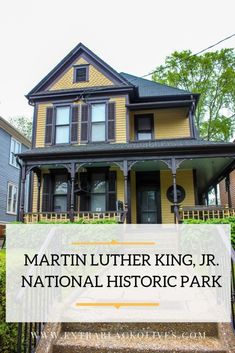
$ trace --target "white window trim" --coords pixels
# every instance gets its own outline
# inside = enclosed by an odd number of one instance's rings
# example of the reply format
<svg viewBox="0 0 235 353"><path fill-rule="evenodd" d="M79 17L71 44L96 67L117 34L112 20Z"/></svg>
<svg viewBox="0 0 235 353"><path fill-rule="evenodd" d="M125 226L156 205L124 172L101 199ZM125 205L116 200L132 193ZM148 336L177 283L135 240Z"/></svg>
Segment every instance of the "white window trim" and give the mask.
<svg viewBox="0 0 235 353"><path fill-rule="evenodd" d="M18 199L18 188L17 184L16 184L12 182L8 182L7 193L7 204L6 211L7 209L6 213L12 215L17 215ZM9 187L12 186L16 188L16 212L12 212L11 210L8 210L8 206L9 192ZM13 199L12 197L12 201L11 208L13 205Z"/></svg>
<svg viewBox="0 0 235 353"><path fill-rule="evenodd" d="M16 138L11 137L10 149L9 162L10 165L18 169L19 169L19 167L16 161L16 164L12 163L11 163L12 147L12 141L13 141L18 144L19 144L20 148L19 149L19 153L21 153L22 143L15 139Z"/></svg>

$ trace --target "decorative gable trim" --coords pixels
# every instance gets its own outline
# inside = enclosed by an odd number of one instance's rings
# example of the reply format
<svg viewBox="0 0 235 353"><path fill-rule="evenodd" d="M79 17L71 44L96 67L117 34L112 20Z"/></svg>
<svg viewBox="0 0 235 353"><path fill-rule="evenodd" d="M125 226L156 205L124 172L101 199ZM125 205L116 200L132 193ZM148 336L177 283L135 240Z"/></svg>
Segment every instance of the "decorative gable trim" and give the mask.
<svg viewBox="0 0 235 353"><path fill-rule="evenodd" d="M130 86L130 83L121 75L117 72L110 66L101 59L89 49L81 43L79 43L66 57L37 84L26 96L30 100L30 96L36 93L44 91L59 77L63 74L65 70L72 66L78 59L81 55L85 59L90 63L98 68L99 71L102 72L115 83L121 85L119 84Z"/></svg>

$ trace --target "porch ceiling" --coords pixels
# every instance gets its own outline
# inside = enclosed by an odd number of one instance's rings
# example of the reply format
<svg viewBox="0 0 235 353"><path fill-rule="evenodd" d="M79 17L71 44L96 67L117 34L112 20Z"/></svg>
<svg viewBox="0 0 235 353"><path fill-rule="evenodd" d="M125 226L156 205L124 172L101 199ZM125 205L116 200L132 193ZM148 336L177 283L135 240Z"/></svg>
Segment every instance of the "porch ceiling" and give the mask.
<svg viewBox="0 0 235 353"><path fill-rule="evenodd" d="M235 160L235 158L227 157L216 157L212 158L201 158L189 159L182 162L179 169L194 169L196 172L196 178L197 186L199 193L206 191L207 189L215 183L221 180L227 167Z"/></svg>

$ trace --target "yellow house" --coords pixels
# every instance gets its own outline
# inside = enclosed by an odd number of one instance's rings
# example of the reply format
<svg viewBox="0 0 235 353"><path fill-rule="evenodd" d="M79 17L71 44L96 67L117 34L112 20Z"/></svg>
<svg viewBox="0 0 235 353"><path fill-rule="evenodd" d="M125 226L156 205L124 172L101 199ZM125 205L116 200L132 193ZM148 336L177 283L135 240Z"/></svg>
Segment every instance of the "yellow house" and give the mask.
<svg viewBox="0 0 235 353"><path fill-rule="evenodd" d="M185 218L191 212L201 212L197 205L205 204L208 190L215 186L232 162L235 150L234 145L229 143L214 143L201 140L195 127L194 114L199 98L198 94L171 87L125 73L118 73L80 42L26 97L34 107L33 142L32 149L19 155L21 162L21 190L19 220L31 223L41 220L48 221L79 221L83 219L111 219L133 223L171 223L179 220L181 209ZM28 173L31 177L30 204L25 208L24 196L25 180Z"/></svg>

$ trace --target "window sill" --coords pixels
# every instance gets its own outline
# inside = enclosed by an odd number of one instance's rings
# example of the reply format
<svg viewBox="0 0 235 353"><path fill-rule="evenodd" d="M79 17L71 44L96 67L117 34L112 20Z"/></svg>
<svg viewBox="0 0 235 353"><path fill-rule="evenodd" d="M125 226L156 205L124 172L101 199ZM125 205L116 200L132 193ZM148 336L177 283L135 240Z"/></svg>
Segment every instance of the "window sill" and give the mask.
<svg viewBox="0 0 235 353"><path fill-rule="evenodd" d="M9 165L17 169L19 169L21 168L17 165L11 164L9 161Z"/></svg>
<svg viewBox="0 0 235 353"><path fill-rule="evenodd" d="M13 212L8 211L6 211L6 214L16 216L18 214Z"/></svg>

